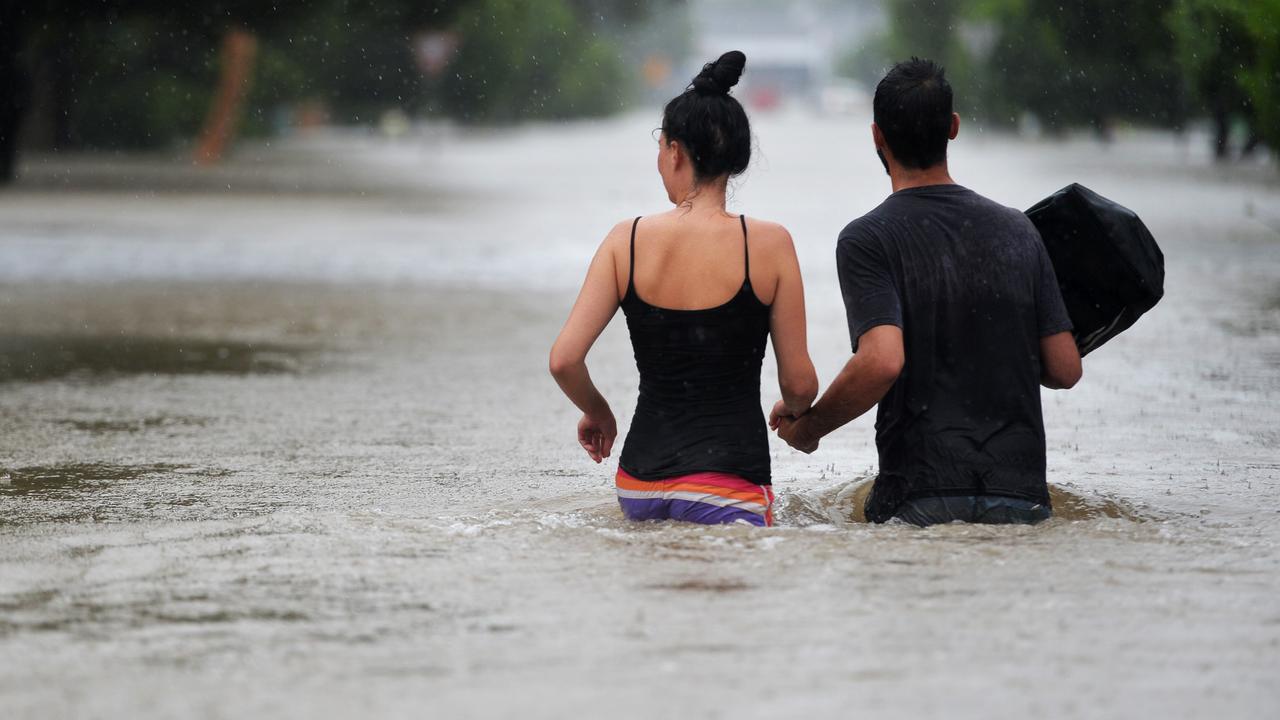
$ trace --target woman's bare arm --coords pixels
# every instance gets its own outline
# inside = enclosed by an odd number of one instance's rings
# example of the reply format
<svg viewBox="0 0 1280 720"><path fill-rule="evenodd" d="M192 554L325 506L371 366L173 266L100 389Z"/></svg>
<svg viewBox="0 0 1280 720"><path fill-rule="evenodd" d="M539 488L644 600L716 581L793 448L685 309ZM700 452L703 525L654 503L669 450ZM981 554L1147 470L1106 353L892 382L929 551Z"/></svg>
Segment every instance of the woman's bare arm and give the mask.
<svg viewBox="0 0 1280 720"><path fill-rule="evenodd" d="M552 347L549 360L550 371L565 394L585 414L578 425L578 440L590 457L597 463L609 456L617 433L615 420L608 403L592 382L585 361L591 347L617 311L620 302L614 256L618 234L626 232L625 224L620 224L607 236L594 257L579 295L564 326Z"/></svg>
<svg viewBox="0 0 1280 720"><path fill-rule="evenodd" d="M785 409L787 415L799 415L808 409L819 391L817 376L808 352L804 289L797 256L791 236L784 228L777 227L782 236L773 253L778 269L777 284L771 308L770 329L777 365L779 387L782 399L774 412Z"/></svg>

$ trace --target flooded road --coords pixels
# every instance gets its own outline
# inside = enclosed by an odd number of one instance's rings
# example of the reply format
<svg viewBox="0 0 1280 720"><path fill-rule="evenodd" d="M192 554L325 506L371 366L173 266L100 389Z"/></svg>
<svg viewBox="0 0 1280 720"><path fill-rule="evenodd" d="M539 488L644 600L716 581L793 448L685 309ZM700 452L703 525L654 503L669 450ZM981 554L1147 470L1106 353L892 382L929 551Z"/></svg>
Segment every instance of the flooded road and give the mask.
<svg viewBox="0 0 1280 720"><path fill-rule="evenodd" d="M1084 381L1072 392L1043 392L1056 518L1038 527L865 525L855 509L876 464L872 416L859 419L804 457L773 441L780 527L768 530L624 523L613 500L611 468L592 465L574 442L576 414L546 373L546 355L596 244L617 220L664 208L646 116L489 134L437 133L396 144L336 137L254 149L210 180L141 165L113 181L91 162L28 166L28 184L0 195L0 686L6 717L625 717L834 716L1262 717L1276 711L1280 638L1280 185L1266 172L1215 170L1194 143L1135 133L1108 147L1084 139L1049 145L972 132L952 147L958 181L1012 206L1024 207L1074 180L1135 209L1163 246L1168 272L1165 300L1132 329L1086 359ZM832 261L835 232L889 192L862 119L782 115L758 119L759 151L730 208L785 223L795 236L806 279L812 351L824 385L844 362L849 345ZM616 317L591 356L592 373L625 425L637 381L623 322ZM766 364L764 400L777 396Z"/></svg>

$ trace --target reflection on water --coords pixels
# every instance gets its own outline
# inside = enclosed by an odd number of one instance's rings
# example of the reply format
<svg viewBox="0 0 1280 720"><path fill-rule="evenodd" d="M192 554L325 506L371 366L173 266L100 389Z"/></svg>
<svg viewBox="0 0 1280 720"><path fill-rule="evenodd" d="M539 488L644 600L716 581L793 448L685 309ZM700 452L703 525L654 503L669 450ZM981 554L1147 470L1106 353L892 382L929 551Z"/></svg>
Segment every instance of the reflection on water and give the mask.
<svg viewBox="0 0 1280 720"><path fill-rule="evenodd" d="M53 499L75 499L86 493L107 487L116 482L132 480L151 474L179 471L186 467L166 464L136 465L126 465L79 463L17 468L5 471L0 468L0 496L31 495Z"/></svg>
<svg viewBox="0 0 1280 720"><path fill-rule="evenodd" d="M82 375L92 377L149 374L194 374L209 373L240 375L296 372L304 353L303 349L288 345L239 342L235 341L150 337L10 336L0 336L0 382L21 380L32 381Z"/></svg>
<svg viewBox="0 0 1280 720"><path fill-rule="evenodd" d="M658 590L670 590L682 592L712 593L717 594L729 593L749 590L754 587L740 580L699 577L692 577L672 582L652 584L646 587Z"/></svg>
<svg viewBox="0 0 1280 720"><path fill-rule="evenodd" d="M175 416L154 416L125 420L87 419L68 419L55 421L60 425L91 434L137 433L149 430L189 426L202 426L208 423L208 418Z"/></svg>
<svg viewBox="0 0 1280 720"><path fill-rule="evenodd" d="M206 501L206 491L200 486L208 480L228 477L231 473L227 470L170 463L131 464L75 462L37 466L0 468L0 527L32 526L52 522L114 522L139 519L177 519L193 512L207 512L207 508L198 507ZM233 512L243 508L231 507Z"/></svg>

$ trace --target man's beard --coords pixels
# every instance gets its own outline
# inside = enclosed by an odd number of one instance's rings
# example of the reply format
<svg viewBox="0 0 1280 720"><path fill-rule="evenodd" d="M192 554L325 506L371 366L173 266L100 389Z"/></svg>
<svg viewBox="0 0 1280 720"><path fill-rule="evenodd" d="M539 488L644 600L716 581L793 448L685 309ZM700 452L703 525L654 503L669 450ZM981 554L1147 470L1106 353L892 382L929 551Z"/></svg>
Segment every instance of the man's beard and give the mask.
<svg viewBox="0 0 1280 720"><path fill-rule="evenodd" d="M885 157L881 149L876 147L876 153L881 162L884 167L886 174L890 174L889 166Z"/></svg>

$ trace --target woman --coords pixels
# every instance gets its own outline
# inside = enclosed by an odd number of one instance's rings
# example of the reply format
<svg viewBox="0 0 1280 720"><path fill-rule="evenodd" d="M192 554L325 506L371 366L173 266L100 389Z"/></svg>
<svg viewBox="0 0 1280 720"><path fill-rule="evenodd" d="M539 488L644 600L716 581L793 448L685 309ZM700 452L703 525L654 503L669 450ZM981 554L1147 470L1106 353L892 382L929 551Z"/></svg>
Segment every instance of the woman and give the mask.
<svg viewBox="0 0 1280 720"><path fill-rule="evenodd" d="M741 105L729 93L744 69L745 56L735 50L706 65L686 91L665 105L656 165L674 209L619 223L604 239L589 268L583 288L550 354L550 369L563 391L584 414L578 425L578 441L597 464L609 456L618 430L610 406L592 383L585 362L587 352L620 306L625 313L640 377L640 394L615 481L623 514L634 520L673 519L712 524L742 521L759 526L772 525L770 462L765 421L760 406L760 371L767 337L772 336L781 393L778 414L797 416L806 411L817 393L817 378L807 350L803 286L792 239L783 226L725 212L727 180L746 170L752 149L749 122Z"/></svg>

